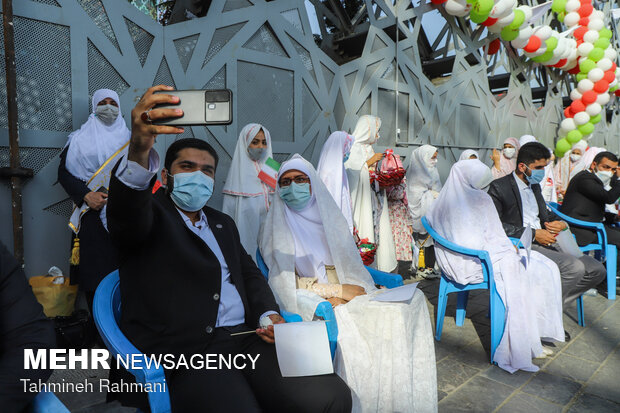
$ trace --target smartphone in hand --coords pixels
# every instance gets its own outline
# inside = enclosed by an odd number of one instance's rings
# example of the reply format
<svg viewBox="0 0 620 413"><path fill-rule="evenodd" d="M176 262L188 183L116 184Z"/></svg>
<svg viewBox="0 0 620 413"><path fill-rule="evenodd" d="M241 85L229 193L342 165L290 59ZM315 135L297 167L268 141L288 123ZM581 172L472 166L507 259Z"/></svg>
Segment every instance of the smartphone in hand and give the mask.
<svg viewBox="0 0 620 413"><path fill-rule="evenodd" d="M154 109L162 108L179 109L183 109L183 117L162 119L152 122L155 124L161 125L182 126L207 125L228 125L232 123L232 92L228 89L221 89L219 90L189 90L159 91L153 92L168 94L179 97L179 104L172 104L156 105Z"/></svg>

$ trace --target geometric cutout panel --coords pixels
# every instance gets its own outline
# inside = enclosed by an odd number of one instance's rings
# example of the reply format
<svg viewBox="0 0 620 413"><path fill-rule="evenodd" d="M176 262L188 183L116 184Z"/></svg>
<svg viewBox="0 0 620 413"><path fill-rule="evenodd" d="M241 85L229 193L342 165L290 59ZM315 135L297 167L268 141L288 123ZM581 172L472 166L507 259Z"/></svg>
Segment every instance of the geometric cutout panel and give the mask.
<svg viewBox="0 0 620 413"><path fill-rule="evenodd" d="M226 88L226 64L203 86L203 89L210 90L218 89L222 89Z"/></svg>
<svg viewBox="0 0 620 413"><path fill-rule="evenodd" d="M296 9L292 9L285 11L281 12L282 17L286 20L294 27L299 30L302 34L305 34L299 14L298 10Z"/></svg>
<svg viewBox="0 0 620 413"><path fill-rule="evenodd" d="M259 30L242 46L245 48L282 57L288 57L283 47L268 23L266 23L259 28Z"/></svg>
<svg viewBox="0 0 620 413"><path fill-rule="evenodd" d="M74 206L73 202L70 197L66 199L58 202L43 208L46 211L64 218L69 219L72 213Z"/></svg>
<svg viewBox="0 0 620 413"><path fill-rule="evenodd" d="M312 94L305 81L302 81L302 132L304 135L315 120L321 110L320 106Z"/></svg>
<svg viewBox="0 0 620 413"><path fill-rule="evenodd" d="M219 28L215 30L209 47L202 65L203 68L228 42L245 24L247 22L243 22L228 26Z"/></svg>
<svg viewBox="0 0 620 413"><path fill-rule="evenodd" d="M104 7L101 0L78 0L78 2L93 21L95 24L112 43L120 52L120 48Z"/></svg>
<svg viewBox="0 0 620 413"><path fill-rule="evenodd" d="M176 89L176 85L171 74L166 58L164 57L161 62L153 82L153 85L157 85L161 84L171 86Z"/></svg>
<svg viewBox="0 0 620 413"><path fill-rule="evenodd" d="M127 89L129 88L129 85L90 40L88 40L88 77L89 99L93 95L96 90L104 88L110 89L116 91L119 96Z"/></svg>
<svg viewBox="0 0 620 413"><path fill-rule="evenodd" d="M239 9L241 8L250 7L253 5L247 0L226 0L225 7L224 5L223 12L226 12Z"/></svg>
<svg viewBox="0 0 620 413"><path fill-rule="evenodd" d="M136 24L126 18L124 18L126 24L134 45L137 54L141 64L143 67L146 60L154 39L154 36L149 33Z"/></svg>
<svg viewBox="0 0 620 413"><path fill-rule="evenodd" d="M193 35L177 39L173 41L175 47L177 51L178 56L184 71L186 71L190 60L192 56L197 42L200 34Z"/></svg>
<svg viewBox="0 0 620 413"><path fill-rule="evenodd" d="M316 83L316 76L314 72L314 69L311 57L309 52L294 39L289 36L289 38L293 45L297 53L299 58L303 63L305 67L311 74Z"/></svg>
<svg viewBox="0 0 620 413"><path fill-rule="evenodd" d="M19 148L20 163L22 167L32 169L35 175L49 163L54 158L59 155L62 150L62 148L22 147ZM5 146L0 146L0 167L6 167L10 166L10 154L9 147Z"/></svg>
<svg viewBox="0 0 620 413"><path fill-rule="evenodd" d="M237 124L239 129L249 123L258 122L262 124L270 131L273 141L293 142L294 138L294 113L293 80L294 76L292 71L267 66L238 60L237 69L237 76L238 96L236 100L237 104Z"/></svg>

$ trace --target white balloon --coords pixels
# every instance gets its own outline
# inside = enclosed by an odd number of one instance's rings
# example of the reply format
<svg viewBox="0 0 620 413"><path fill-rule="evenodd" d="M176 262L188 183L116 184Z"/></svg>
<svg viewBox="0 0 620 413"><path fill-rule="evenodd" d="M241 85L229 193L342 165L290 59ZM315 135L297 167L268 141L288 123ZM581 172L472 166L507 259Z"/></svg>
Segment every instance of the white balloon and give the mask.
<svg viewBox="0 0 620 413"><path fill-rule="evenodd" d="M579 100L582 98L582 93L577 90L578 89L573 89L570 94L570 99L574 101Z"/></svg>
<svg viewBox="0 0 620 413"><path fill-rule="evenodd" d="M577 125L575 120L571 118L567 118L563 120L562 121L560 125L561 128L567 131L570 131L576 129Z"/></svg>
<svg viewBox="0 0 620 413"><path fill-rule="evenodd" d="M569 12L565 17L564 22L568 28L575 26L576 25L577 25L581 17L580 16L577 12Z"/></svg>
<svg viewBox="0 0 620 413"><path fill-rule="evenodd" d="M599 38L599 33L596 31L592 30L588 30L585 34L583 38L585 43L586 42L591 43L595 43Z"/></svg>
<svg viewBox="0 0 620 413"><path fill-rule="evenodd" d="M511 12L513 8L513 0L496 0L495 4L490 13L488 17L495 18L503 18Z"/></svg>
<svg viewBox="0 0 620 413"><path fill-rule="evenodd" d="M571 12L576 12L581 6L581 2L578 0L568 0L566 3L565 8L566 12L570 13Z"/></svg>
<svg viewBox="0 0 620 413"><path fill-rule="evenodd" d="M593 117L597 115L602 112L602 107L600 104L596 103L592 103L586 107L586 113L592 117Z"/></svg>
<svg viewBox="0 0 620 413"><path fill-rule="evenodd" d="M549 38L553 33L553 29L551 29L551 27L547 25L542 25L544 26L539 26L534 29L534 34L542 40L543 42Z"/></svg>
<svg viewBox="0 0 620 413"><path fill-rule="evenodd" d="M578 126L588 123L590 119L590 116L584 111L585 112L580 112L574 115L574 123Z"/></svg>
<svg viewBox="0 0 620 413"><path fill-rule="evenodd" d="M615 61L615 60L617 56L617 52L612 48L609 48L605 50L605 57L611 60L611 61Z"/></svg>
<svg viewBox="0 0 620 413"><path fill-rule="evenodd" d="M605 15L603 11L598 10L594 10L592 14L589 16L587 17L591 20L594 19L603 20L605 19Z"/></svg>
<svg viewBox="0 0 620 413"><path fill-rule="evenodd" d="M604 75L605 75L603 70L597 67L597 68L592 69L588 74L587 78L593 82L596 82L602 79L603 79Z"/></svg>
<svg viewBox="0 0 620 413"><path fill-rule="evenodd" d="M590 21L588 25L588 29L590 30L599 31L604 27L604 22L603 20L595 19L590 19Z"/></svg>
<svg viewBox="0 0 620 413"><path fill-rule="evenodd" d="M609 70L610 70L613 65L613 63L610 59L606 58L604 58L597 62L597 67L604 71L605 72Z"/></svg>
<svg viewBox="0 0 620 413"><path fill-rule="evenodd" d="M511 41L511 45L517 49L521 49L525 47L528 43L534 31L532 27L528 26L519 31L519 35L515 40Z"/></svg>
<svg viewBox="0 0 620 413"><path fill-rule="evenodd" d="M583 79L578 83L577 87L580 93L584 93L593 89L594 85L594 83L588 79Z"/></svg>
<svg viewBox="0 0 620 413"><path fill-rule="evenodd" d="M598 96L596 102L597 103L603 106L607 104L610 100L610 96L609 93L604 93L599 95Z"/></svg>
<svg viewBox="0 0 620 413"><path fill-rule="evenodd" d="M525 15L525 18L524 23L527 23L532 17L532 9L530 6L526 5L522 5L518 7L517 8L517 9L523 11Z"/></svg>
<svg viewBox="0 0 620 413"><path fill-rule="evenodd" d="M577 53L579 56L586 57L588 56L590 52L594 49L594 45L592 43L584 42L577 49Z"/></svg>
<svg viewBox="0 0 620 413"><path fill-rule="evenodd" d="M615 86L620 82L616 79L614 79L614 81L610 83L610 88Z"/></svg>
<svg viewBox="0 0 620 413"><path fill-rule="evenodd" d="M457 16L464 16L468 14L473 6L465 0L448 0L445 4L445 9L450 15Z"/></svg>

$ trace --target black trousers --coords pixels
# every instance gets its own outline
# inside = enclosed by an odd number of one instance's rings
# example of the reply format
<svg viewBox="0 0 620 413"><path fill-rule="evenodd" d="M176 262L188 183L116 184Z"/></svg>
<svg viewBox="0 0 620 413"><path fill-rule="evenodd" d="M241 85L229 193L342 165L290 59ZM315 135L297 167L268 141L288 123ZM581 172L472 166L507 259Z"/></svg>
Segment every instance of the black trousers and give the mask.
<svg viewBox="0 0 620 413"><path fill-rule="evenodd" d="M244 325L231 328L216 328L212 342L204 349L207 354L244 354L259 355L254 371L249 362L246 368L242 370L224 368L220 370L192 369L166 370L166 377L173 412L194 412L198 411L221 412L350 412L352 407L351 392L343 380L335 374L309 377L281 377L275 350L275 345L266 343L255 334L230 337L231 331L246 331L252 329Z"/></svg>
<svg viewBox="0 0 620 413"><path fill-rule="evenodd" d="M582 246L598 242L598 238L596 232L594 231L582 228L571 227L570 230L574 234L576 239L579 246ZM612 227L605 225L608 243L616 245L619 253L618 256L617 275L620 275L620 228Z"/></svg>

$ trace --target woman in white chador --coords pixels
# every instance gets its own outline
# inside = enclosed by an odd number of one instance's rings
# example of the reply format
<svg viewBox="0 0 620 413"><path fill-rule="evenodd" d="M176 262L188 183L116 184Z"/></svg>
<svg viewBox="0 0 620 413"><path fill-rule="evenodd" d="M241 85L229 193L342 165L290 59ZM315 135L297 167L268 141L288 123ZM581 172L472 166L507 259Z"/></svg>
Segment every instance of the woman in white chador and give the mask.
<svg viewBox="0 0 620 413"><path fill-rule="evenodd" d="M385 189L378 193L371 188L370 173L376 169L377 163L382 159L383 154L374 152L372 145L378 141L381 121L377 116L363 115L357 122L353 135L355 140L345 165L350 189L353 208L353 223L357 230L360 239L368 239L369 242L377 244L377 248L375 264L379 270L389 272L396 268L397 264L396 255L396 249L392 235L389 212L387 205L387 195Z"/></svg>
<svg viewBox="0 0 620 413"><path fill-rule="evenodd" d="M428 235L421 222L421 218L425 215L441 191L441 183L437 166L438 151L436 147L429 145L424 145L413 150L410 159L406 175L408 204L412 219L413 235L415 242L413 260L413 268L420 268L420 276L430 279L440 277L433 269L435 263L432 238ZM423 255L424 260L418 258Z"/></svg>
<svg viewBox="0 0 620 413"><path fill-rule="evenodd" d="M454 166L438 198L431 208L427 216L429 222L439 235L463 247L488 251L493 264L494 278L497 289L506 307L505 327L503 336L494 356L494 361L502 368L512 373L517 370L537 371L538 367L532 363L532 358L551 353L542 347L541 339L548 341L563 341L561 281L559 270L553 262L535 251L531 251L530 260L527 264L525 250L517 251L505 233L492 200L485 190L493 179L488 167L476 160L458 161ZM439 264L448 278L460 284L479 283L483 281L480 260L447 251L437 245L435 252Z"/></svg>
<svg viewBox="0 0 620 413"><path fill-rule="evenodd" d="M459 160L479 159L479 155L477 151L471 149L467 149L462 152L459 158Z"/></svg>
<svg viewBox="0 0 620 413"><path fill-rule="evenodd" d="M554 168L556 185L558 193L563 197L568 186L572 171L584 155L588 147L588 143L584 140L581 140L572 146L570 151L565 154L559 161Z"/></svg>
<svg viewBox="0 0 620 413"><path fill-rule="evenodd" d="M222 211L233 218L238 228L241 242L247 252L254 260L258 244L257 240L260 226L267 213L273 191L270 187L257 177L264 162L272 156L272 147L270 133L265 127L259 124L253 123L245 126L240 133L226 181L223 188L223 202Z"/></svg>
<svg viewBox="0 0 620 413"><path fill-rule="evenodd" d="M363 265L345 219L311 164L296 154L292 159L284 163L279 171L277 193L261 231L260 241L261 251L269 270L269 283L279 304L286 310L299 313L305 321L312 320L318 303L328 299L334 306L338 327L338 338L335 365L336 372L345 380L352 390L354 411L371 412L437 412L436 368L431 324L425 297L419 290L409 302L391 303L369 300L378 292L370 275Z"/></svg>
<svg viewBox="0 0 620 413"><path fill-rule="evenodd" d="M344 131L338 131L331 134L323 146L317 168L317 172L346 219L352 234L353 228L352 204L347 175L344 163L349 157L354 138Z"/></svg>

